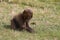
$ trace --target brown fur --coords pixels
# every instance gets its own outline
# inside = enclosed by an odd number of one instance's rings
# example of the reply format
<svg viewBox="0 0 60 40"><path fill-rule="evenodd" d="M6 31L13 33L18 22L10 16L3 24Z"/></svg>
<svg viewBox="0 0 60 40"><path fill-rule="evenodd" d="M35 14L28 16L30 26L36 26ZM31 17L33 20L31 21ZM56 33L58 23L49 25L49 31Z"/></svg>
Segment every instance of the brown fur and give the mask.
<svg viewBox="0 0 60 40"><path fill-rule="evenodd" d="M24 29L28 31L29 32L33 32L33 30L30 26L29 28L29 24L28 24L30 20L33 16L33 12L29 9L25 9L22 13L19 14L14 17L13 18L11 21L11 27L12 29L16 29L23 30Z"/></svg>

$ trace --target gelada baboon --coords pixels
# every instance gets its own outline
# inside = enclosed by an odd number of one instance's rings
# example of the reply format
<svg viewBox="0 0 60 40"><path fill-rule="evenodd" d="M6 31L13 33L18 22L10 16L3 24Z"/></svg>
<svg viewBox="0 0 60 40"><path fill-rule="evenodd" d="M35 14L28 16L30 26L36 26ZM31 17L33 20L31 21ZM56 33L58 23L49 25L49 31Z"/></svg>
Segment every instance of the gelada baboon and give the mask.
<svg viewBox="0 0 60 40"><path fill-rule="evenodd" d="M12 29L16 29L23 30L24 29L28 31L29 32L34 32L32 28L30 27L28 23L29 23L30 19L33 17L33 13L32 10L28 9L25 9L23 12L13 17L13 19L11 21L11 27Z"/></svg>

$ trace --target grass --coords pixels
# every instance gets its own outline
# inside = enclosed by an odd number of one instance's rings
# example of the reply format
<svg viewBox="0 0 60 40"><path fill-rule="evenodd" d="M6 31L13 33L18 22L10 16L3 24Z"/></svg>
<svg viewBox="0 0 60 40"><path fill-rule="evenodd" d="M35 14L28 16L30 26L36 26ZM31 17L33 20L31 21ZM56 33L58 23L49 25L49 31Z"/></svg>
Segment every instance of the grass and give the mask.
<svg viewBox="0 0 60 40"><path fill-rule="evenodd" d="M56 0L47 0L49 1L45 0L47 1L41 0L34 0L34 3L33 0L29 0L25 1L27 0L21 1L23 0L16 1L12 0L14 1L6 2L8 1L4 2L0 2L0 40L60 40L60 2L59 4L60 1L58 0L54 1ZM29 33L26 31L25 30L21 31L16 31L15 29L15 31L10 29L10 21L12 17L20 12L21 12L26 8L31 8L34 14L33 13L33 17L31 21L30 20L30 26L37 32L35 33ZM31 23L33 23L33 22L37 24L33 25Z"/></svg>

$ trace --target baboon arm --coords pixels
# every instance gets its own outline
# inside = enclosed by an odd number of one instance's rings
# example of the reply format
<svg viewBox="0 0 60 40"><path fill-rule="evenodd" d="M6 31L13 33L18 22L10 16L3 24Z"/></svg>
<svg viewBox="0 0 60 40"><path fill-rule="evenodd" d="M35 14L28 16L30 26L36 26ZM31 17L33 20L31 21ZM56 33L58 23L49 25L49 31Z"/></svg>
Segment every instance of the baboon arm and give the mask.
<svg viewBox="0 0 60 40"><path fill-rule="evenodd" d="M30 28L28 22L26 22L26 30L31 33L31 32L35 32L34 31L31 27Z"/></svg>

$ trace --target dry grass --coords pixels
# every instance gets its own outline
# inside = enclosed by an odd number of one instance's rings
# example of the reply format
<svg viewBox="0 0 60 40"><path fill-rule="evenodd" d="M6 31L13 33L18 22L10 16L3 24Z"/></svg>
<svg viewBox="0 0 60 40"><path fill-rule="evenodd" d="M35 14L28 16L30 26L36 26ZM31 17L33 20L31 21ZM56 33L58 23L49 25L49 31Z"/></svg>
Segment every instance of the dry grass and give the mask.
<svg viewBox="0 0 60 40"><path fill-rule="evenodd" d="M28 1L24 0L25 1L20 0L18 1L15 2L15 4L13 0L11 3L5 2L1 2L0 5L0 40L60 40L60 3L59 2L49 1L48 1L34 0L34 3L33 0L27 0ZM20 12L21 12L26 8L31 8L34 14L34 15L31 21L30 20L30 26L37 32L35 33L29 33L24 30L23 31L19 31L15 30L15 31L10 29L10 21L12 17ZM31 23L33 23L34 22L36 24L32 25ZM59 0L57 0L57 1L58 1ZM13 2L13 3L12 4L12 2ZM19 3L16 3L17 2Z"/></svg>

